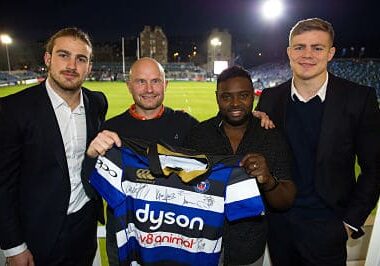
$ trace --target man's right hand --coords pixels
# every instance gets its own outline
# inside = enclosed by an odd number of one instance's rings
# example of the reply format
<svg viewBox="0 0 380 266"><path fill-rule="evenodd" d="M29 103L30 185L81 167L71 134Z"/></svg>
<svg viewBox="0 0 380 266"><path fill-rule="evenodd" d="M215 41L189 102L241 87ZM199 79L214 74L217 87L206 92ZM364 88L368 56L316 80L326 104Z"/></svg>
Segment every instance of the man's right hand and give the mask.
<svg viewBox="0 0 380 266"><path fill-rule="evenodd" d="M7 258L7 264L5 265L14 266L35 266L34 261L32 253L31 253L28 249L23 252L17 255L13 256Z"/></svg>
<svg viewBox="0 0 380 266"><path fill-rule="evenodd" d="M121 147L121 141L117 133L111 131L105 130L101 131L103 132L98 133L98 134L95 139L91 142L87 150L87 155L92 158L94 158L100 155L102 155L102 156L110 149L115 145L119 147Z"/></svg>

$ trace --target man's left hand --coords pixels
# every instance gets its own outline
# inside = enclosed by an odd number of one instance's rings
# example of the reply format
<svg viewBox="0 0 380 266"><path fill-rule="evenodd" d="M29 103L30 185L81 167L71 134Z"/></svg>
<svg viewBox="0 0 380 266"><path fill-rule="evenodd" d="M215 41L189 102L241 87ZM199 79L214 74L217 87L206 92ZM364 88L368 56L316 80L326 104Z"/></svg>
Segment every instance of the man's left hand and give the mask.
<svg viewBox="0 0 380 266"><path fill-rule="evenodd" d="M253 176L257 178L258 183L263 184L267 183L272 179L273 179L268 168L265 158L260 154L255 153L251 153L244 156L240 163L240 166L244 167L248 175Z"/></svg>

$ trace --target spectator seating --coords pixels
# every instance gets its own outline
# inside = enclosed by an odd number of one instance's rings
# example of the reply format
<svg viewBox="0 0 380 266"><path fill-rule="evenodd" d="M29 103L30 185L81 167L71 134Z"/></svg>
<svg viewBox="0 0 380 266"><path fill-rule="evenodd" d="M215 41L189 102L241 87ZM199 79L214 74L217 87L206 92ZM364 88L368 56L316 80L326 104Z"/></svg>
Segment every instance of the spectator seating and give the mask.
<svg viewBox="0 0 380 266"><path fill-rule="evenodd" d="M329 71L335 75L357 83L375 88L377 93L378 99L380 99L380 59L363 59L359 60L355 59L333 59L328 66ZM288 62L278 62L276 63L269 63L255 67L250 70L252 79L254 83L265 88L272 87L282 83L291 78L292 74Z"/></svg>

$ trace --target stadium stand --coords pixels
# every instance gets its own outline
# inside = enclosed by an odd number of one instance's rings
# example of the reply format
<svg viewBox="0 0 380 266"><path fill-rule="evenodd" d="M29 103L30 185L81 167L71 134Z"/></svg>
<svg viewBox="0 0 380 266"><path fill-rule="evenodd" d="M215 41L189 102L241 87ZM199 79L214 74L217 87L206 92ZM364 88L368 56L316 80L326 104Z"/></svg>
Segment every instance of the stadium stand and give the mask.
<svg viewBox="0 0 380 266"><path fill-rule="evenodd" d="M337 76L357 83L375 88L377 93L378 99L380 99L380 59L336 59L329 63L328 68L330 72ZM292 74L288 63L284 62L278 62L276 63L267 63L250 69L252 81L254 82L254 86L257 91L264 88L273 87L282 83L291 78Z"/></svg>
<svg viewBox="0 0 380 266"><path fill-rule="evenodd" d="M380 60L355 60L337 59L330 63L329 70L333 73L338 76L352 81L360 84L369 86L375 88L377 93L378 99L380 99Z"/></svg>
<svg viewBox="0 0 380 266"><path fill-rule="evenodd" d="M121 63L107 62L98 63L94 62L92 67L92 71L88 77L87 79L89 80L100 81L108 81L125 80L123 72L123 67ZM128 63L125 66L126 71L128 72L131 65L132 64Z"/></svg>
<svg viewBox="0 0 380 266"><path fill-rule="evenodd" d="M38 78L39 75L36 73L31 71L23 70L16 70L11 72L11 75L19 79L20 80L34 79Z"/></svg>
<svg viewBox="0 0 380 266"><path fill-rule="evenodd" d="M190 62L188 63L168 63L163 65L163 66L165 70L167 79L172 80L189 80L202 81L206 80L207 71L202 68L198 66L195 66L194 63Z"/></svg>
<svg viewBox="0 0 380 266"><path fill-rule="evenodd" d="M288 63L284 62L279 62L275 63L269 63L258 66L250 70L252 80L254 84L255 89L262 89L276 86L282 83L291 78L292 74Z"/></svg>
<svg viewBox="0 0 380 266"><path fill-rule="evenodd" d="M206 80L206 72L202 67L196 66L191 62L189 63L168 63L163 65L166 73L166 78L170 80ZM123 74L123 69L122 64L118 63L102 63L94 63L93 65L92 72L88 78L89 80L104 81L109 81L124 80L128 77L128 73L132 63L125 64L126 74Z"/></svg>
<svg viewBox="0 0 380 266"><path fill-rule="evenodd" d="M19 80L18 78L12 75L7 72L0 72L0 87L3 86L13 85L18 84Z"/></svg>
<svg viewBox="0 0 380 266"><path fill-rule="evenodd" d="M17 71L5 72L6 71L0 72L0 87L3 86L13 85L20 84L28 84L37 82L39 77L41 76L34 72L25 70L15 70Z"/></svg>

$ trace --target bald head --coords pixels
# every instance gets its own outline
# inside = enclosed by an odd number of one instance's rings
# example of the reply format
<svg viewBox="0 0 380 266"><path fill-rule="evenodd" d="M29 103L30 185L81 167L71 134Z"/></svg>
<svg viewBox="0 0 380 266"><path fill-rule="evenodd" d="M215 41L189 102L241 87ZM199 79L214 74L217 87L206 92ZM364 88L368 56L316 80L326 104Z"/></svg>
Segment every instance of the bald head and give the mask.
<svg viewBox="0 0 380 266"><path fill-rule="evenodd" d="M148 119L155 118L162 108L167 82L165 79L165 75L163 67L155 60L151 58L143 58L136 61L131 67L129 77L127 84L130 92L134 100L137 113Z"/></svg>
<svg viewBox="0 0 380 266"><path fill-rule="evenodd" d="M149 57L145 57L138 60L134 63L132 65L129 72L129 80L133 80L133 78L137 75L138 75L145 70L152 71L158 71L160 74L163 81L165 81L165 74L164 69L161 64L154 59Z"/></svg>

